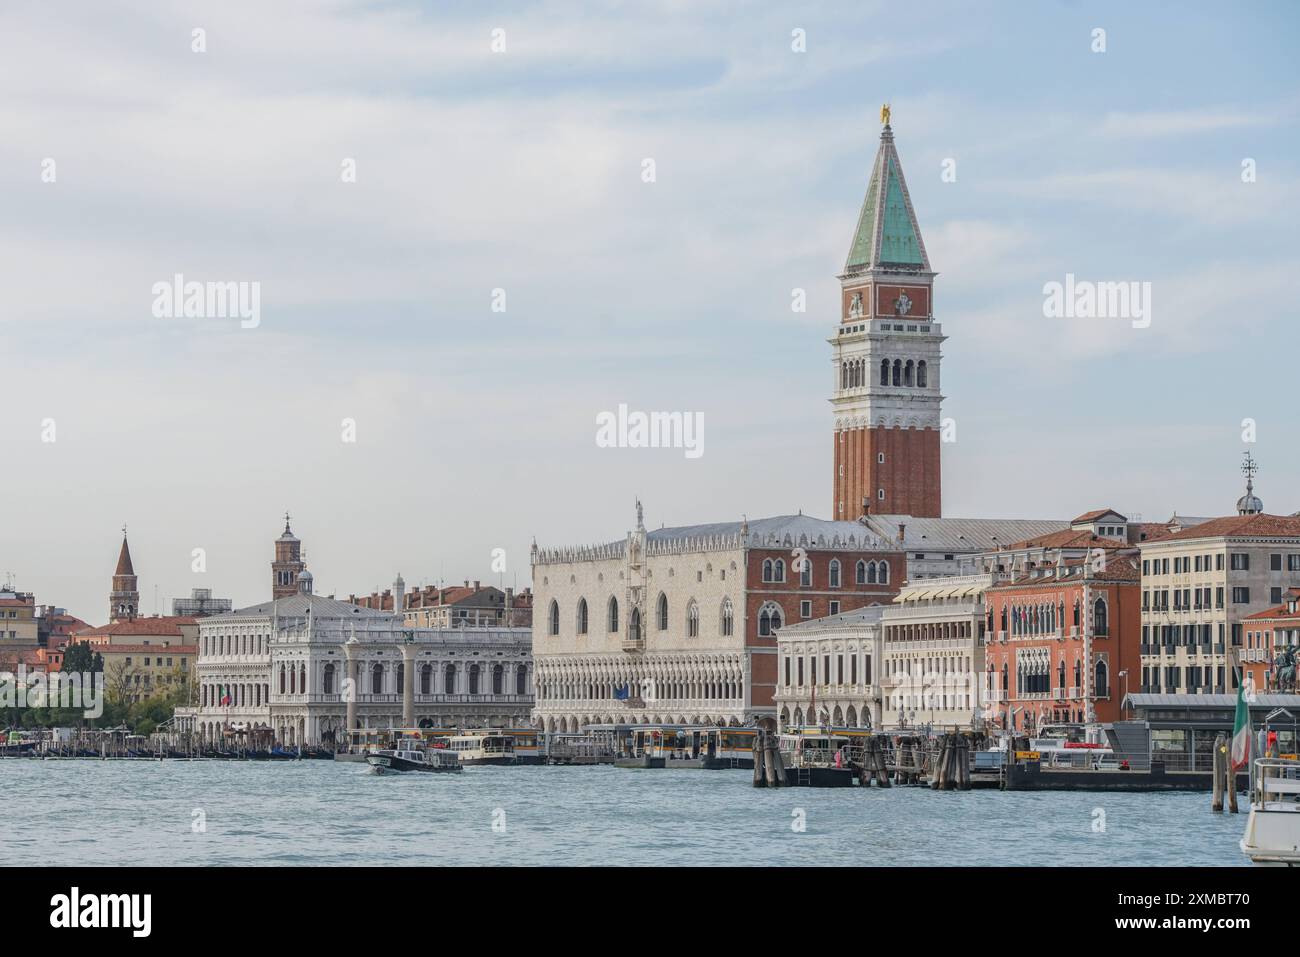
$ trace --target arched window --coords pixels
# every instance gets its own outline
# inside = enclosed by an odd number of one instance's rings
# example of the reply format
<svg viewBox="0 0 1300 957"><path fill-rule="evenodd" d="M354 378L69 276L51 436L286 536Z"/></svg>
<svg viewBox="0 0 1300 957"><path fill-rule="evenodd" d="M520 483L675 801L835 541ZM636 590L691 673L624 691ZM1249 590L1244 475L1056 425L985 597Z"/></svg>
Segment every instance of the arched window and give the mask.
<svg viewBox="0 0 1300 957"><path fill-rule="evenodd" d="M516 695L522 695L526 694L526 683L527 675L526 668L522 665L517 665L515 675Z"/></svg>
<svg viewBox="0 0 1300 957"><path fill-rule="evenodd" d="M405 666L404 662L398 662L395 668L396 687L395 689L396 693L403 693L405 689Z"/></svg>
<svg viewBox="0 0 1300 957"><path fill-rule="evenodd" d="M1076 598L1073 607L1073 625L1076 629L1080 624L1080 601Z"/></svg>
<svg viewBox="0 0 1300 957"><path fill-rule="evenodd" d="M619 630L619 612L617 598L611 597L608 604L607 625L607 631L611 633L617 633Z"/></svg>
<svg viewBox="0 0 1300 957"><path fill-rule="evenodd" d="M783 582L786 580L785 571L785 564L782 559L778 559L774 562L773 569L773 582Z"/></svg>
<svg viewBox="0 0 1300 957"><path fill-rule="evenodd" d="M892 383L895 387L901 385L901 360L896 359L893 363L892 372Z"/></svg>
<svg viewBox="0 0 1300 957"><path fill-rule="evenodd" d="M928 387L928 373L926 361L922 360L917 363L917 372L916 385L921 388Z"/></svg>
<svg viewBox="0 0 1300 957"><path fill-rule="evenodd" d="M800 583L801 587L811 587L812 581L812 576L811 569L812 565L811 560L806 557L801 557L797 562L800 578Z"/></svg>
<svg viewBox="0 0 1300 957"><path fill-rule="evenodd" d="M913 383L913 376L914 364L912 360L908 360L905 364L903 374L903 384L910 387Z"/></svg>
<svg viewBox="0 0 1300 957"><path fill-rule="evenodd" d="M669 624L668 601L666 595L661 592L658 597L657 604L657 626L659 631L667 631Z"/></svg>
<svg viewBox="0 0 1300 957"><path fill-rule="evenodd" d="M578 605L576 619L577 634L584 635L588 633L588 607L585 598L580 598Z"/></svg>
<svg viewBox="0 0 1300 957"><path fill-rule="evenodd" d="M455 665L449 664L445 667L444 676L444 694L455 694L456 676L456 670Z"/></svg>
<svg viewBox="0 0 1300 957"><path fill-rule="evenodd" d="M696 638L699 634L699 612L697 603L692 599L689 604L687 610L687 636L691 638Z"/></svg>
<svg viewBox="0 0 1300 957"><path fill-rule="evenodd" d="M878 566L878 582L881 584L889 584L889 565L887 561L881 561Z"/></svg>
<svg viewBox="0 0 1300 957"><path fill-rule="evenodd" d="M1001 688L1004 692L1008 690L1008 666L1006 662L1004 662L1001 671Z"/></svg>
<svg viewBox="0 0 1300 957"><path fill-rule="evenodd" d="M774 636L782 625L781 610L776 604L769 602L762 606L759 616L759 636L769 637Z"/></svg>
<svg viewBox="0 0 1300 957"><path fill-rule="evenodd" d="M855 566L855 580L857 584L866 584L868 581L868 568L867 563L863 560L858 560ZM874 568L871 570L874 572Z"/></svg>
<svg viewBox="0 0 1300 957"><path fill-rule="evenodd" d="M889 384L889 377L890 363L888 359L884 359L881 363L880 372L880 385L884 386Z"/></svg>
<svg viewBox="0 0 1300 957"><path fill-rule="evenodd" d="M475 663L470 666L469 673L469 682L468 693L474 695L479 693L480 666Z"/></svg>
<svg viewBox="0 0 1300 957"><path fill-rule="evenodd" d="M421 666L419 690L421 694L427 695L432 693L433 669L432 664L426 663Z"/></svg>
<svg viewBox="0 0 1300 957"><path fill-rule="evenodd" d="M629 640L635 642L640 642L642 639L642 625L640 609L634 606L629 618Z"/></svg>
<svg viewBox="0 0 1300 957"><path fill-rule="evenodd" d="M382 693L383 687L383 670L382 665L375 663L371 670L371 694L378 694Z"/></svg>
<svg viewBox="0 0 1300 957"><path fill-rule="evenodd" d="M327 662L322 669L322 692L325 694L334 694L335 666L333 662Z"/></svg>
<svg viewBox="0 0 1300 957"><path fill-rule="evenodd" d="M1061 689L1065 689L1066 671L1065 662L1062 660L1058 662L1058 684Z"/></svg>
<svg viewBox="0 0 1300 957"><path fill-rule="evenodd" d="M834 588L840 587L841 583L841 567L838 559L831 559L829 566L829 587Z"/></svg>
<svg viewBox="0 0 1300 957"><path fill-rule="evenodd" d="M504 668L502 664L496 663L493 668L492 677L492 693L495 695L500 695L504 693Z"/></svg>
<svg viewBox="0 0 1300 957"><path fill-rule="evenodd" d="M1074 664L1073 675L1073 687L1077 689L1081 687L1081 662L1077 659Z"/></svg>
<svg viewBox="0 0 1300 957"><path fill-rule="evenodd" d="M734 612L731 600L728 598L722 602L720 629L721 634L725 637L733 635L734 627Z"/></svg>
<svg viewBox="0 0 1300 957"><path fill-rule="evenodd" d="M1004 632L1006 631L1008 627L1007 606L1001 606L1000 617L1000 630Z"/></svg>
<svg viewBox="0 0 1300 957"><path fill-rule="evenodd" d="M1105 660L1099 660L1095 668L1095 681L1094 696L1098 698L1105 698L1109 697L1108 681L1108 670Z"/></svg>
<svg viewBox="0 0 1300 957"><path fill-rule="evenodd" d="M1107 606L1105 600L1099 597L1094 604L1094 634L1098 636L1108 636L1108 625Z"/></svg>
<svg viewBox="0 0 1300 957"><path fill-rule="evenodd" d="M773 575L773 563L770 559L766 559L762 562L761 571L761 578L763 582L771 582L774 580Z"/></svg>
<svg viewBox="0 0 1300 957"><path fill-rule="evenodd" d="M553 599L549 607L548 620L549 636L558 636L560 628L559 625L559 611L558 602Z"/></svg>

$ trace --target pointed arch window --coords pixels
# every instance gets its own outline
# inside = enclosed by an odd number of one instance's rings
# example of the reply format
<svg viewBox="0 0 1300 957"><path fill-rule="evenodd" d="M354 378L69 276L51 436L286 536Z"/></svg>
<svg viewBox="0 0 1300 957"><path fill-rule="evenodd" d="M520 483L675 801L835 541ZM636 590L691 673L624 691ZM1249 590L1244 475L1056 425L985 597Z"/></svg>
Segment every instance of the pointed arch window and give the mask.
<svg viewBox="0 0 1300 957"><path fill-rule="evenodd" d="M841 565L839 559L831 559L829 566L829 587L833 588L837 588L841 586Z"/></svg>
<svg viewBox="0 0 1300 957"><path fill-rule="evenodd" d="M926 361L922 360L917 363L916 383L917 387L924 388L928 387L928 370Z"/></svg>
<svg viewBox="0 0 1300 957"><path fill-rule="evenodd" d="M612 596L609 601L607 615L607 631L611 633L615 633L619 631L619 611L617 599Z"/></svg>
<svg viewBox="0 0 1300 957"><path fill-rule="evenodd" d="M782 620L780 607L774 603L768 602L762 606L759 616L759 627L758 634L767 638L775 635L782 625Z"/></svg>
<svg viewBox="0 0 1300 957"><path fill-rule="evenodd" d="M666 631L669 626L669 616L668 601L666 595L661 592L658 597L656 608L657 608L657 626L659 631Z"/></svg>
<svg viewBox="0 0 1300 957"><path fill-rule="evenodd" d="M634 607L631 612L629 618L629 639L634 642L640 642L642 639L642 626L641 613L639 608Z"/></svg>
<svg viewBox="0 0 1300 957"><path fill-rule="evenodd" d="M786 580L784 559L777 559L773 565L773 582L783 583Z"/></svg>
<svg viewBox="0 0 1300 957"><path fill-rule="evenodd" d="M878 565L878 583L883 584L889 584L889 565L887 561L881 561Z"/></svg>
<svg viewBox="0 0 1300 957"><path fill-rule="evenodd" d="M868 581L868 566L865 560L859 559L855 566L855 580L857 584L866 584ZM874 572L874 568L871 570Z"/></svg>
<svg viewBox="0 0 1300 957"><path fill-rule="evenodd" d="M1105 660L1098 660L1095 670L1095 686L1093 690L1094 697L1099 698L1109 698L1108 677L1108 670Z"/></svg>
<svg viewBox="0 0 1300 957"><path fill-rule="evenodd" d="M588 607L585 598L580 598L578 605L576 618L577 634L584 635L588 633Z"/></svg>
<svg viewBox="0 0 1300 957"><path fill-rule="evenodd" d="M688 604L687 613L687 636L690 638L695 638L699 636L699 610L697 604L693 598Z"/></svg>
<svg viewBox="0 0 1300 957"><path fill-rule="evenodd" d="M806 557L799 560L799 567L800 583L801 587L811 587L812 583L812 574L811 570L812 566L811 560Z"/></svg>
<svg viewBox="0 0 1300 957"><path fill-rule="evenodd" d="M558 603L554 598L549 605L548 621L549 635L553 637L559 635L560 627L560 619Z"/></svg>
<svg viewBox="0 0 1300 957"><path fill-rule="evenodd" d="M774 580L773 575L773 563L771 559L766 559L762 562L761 571L761 578L763 582L771 582Z"/></svg>
<svg viewBox="0 0 1300 957"><path fill-rule="evenodd" d="M734 629L734 610L731 600L728 598L723 601L721 613L720 631L724 637L733 635Z"/></svg>
<svg viewBox="0 0 1300 957"><path fill-rule="evenodd" d="M1104 599L1099 597L1094 604L1094 634L1100 637L1104 637L1108 636L1108 620L1107 605Z"/></svg>

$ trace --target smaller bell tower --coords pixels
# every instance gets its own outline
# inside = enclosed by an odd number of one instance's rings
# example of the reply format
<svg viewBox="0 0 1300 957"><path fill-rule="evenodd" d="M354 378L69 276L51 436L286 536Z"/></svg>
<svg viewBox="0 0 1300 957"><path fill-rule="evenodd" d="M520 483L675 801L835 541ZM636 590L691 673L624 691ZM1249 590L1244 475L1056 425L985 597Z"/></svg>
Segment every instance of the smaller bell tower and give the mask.
<svg viewBox="0 0 1300 957"><path fill-rule="evenodd" d="M290 526L290 516L286 511L284 532L275 542L275 557L272 563L273 583L272 598L276 599L290 597L299 591L299 578L305 569L301 556L301 542L293 533Z"/></svg>

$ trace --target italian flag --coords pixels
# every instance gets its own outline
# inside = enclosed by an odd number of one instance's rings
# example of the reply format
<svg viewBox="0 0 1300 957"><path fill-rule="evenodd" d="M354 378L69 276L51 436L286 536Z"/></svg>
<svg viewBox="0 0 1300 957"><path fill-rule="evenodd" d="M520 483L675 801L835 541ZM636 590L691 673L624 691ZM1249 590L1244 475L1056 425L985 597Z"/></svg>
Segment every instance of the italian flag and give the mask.
<svg viewBox="0 0 1300 957"><path fill-rule="evenodd" d="M1230 757L1233 772L1249 763L1252 737L1248 707L1244 697L1244 682L1239 682Z"/></svg>

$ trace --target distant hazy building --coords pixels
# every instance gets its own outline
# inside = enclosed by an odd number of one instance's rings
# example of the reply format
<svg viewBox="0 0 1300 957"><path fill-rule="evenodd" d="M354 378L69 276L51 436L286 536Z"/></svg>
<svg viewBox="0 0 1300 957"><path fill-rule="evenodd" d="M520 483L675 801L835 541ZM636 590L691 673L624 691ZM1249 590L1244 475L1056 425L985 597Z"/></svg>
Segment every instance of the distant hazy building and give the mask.
<svg viewBox="0 0 1300 957"><path fill-rule="evenodd" d="M210 588L193 588L190 598L172 599L172 615L198 618L207 617L232 611L233 604L230 599L212 597Z"/></svg>
<svg viewBox="0 0 1300 957"><path fill-rule="evenodd" d="M0 589L0 647L11 649L29 648L34 649L39 646L39 628L34 595L30 593L23 593L10 588Z"/></svg>

